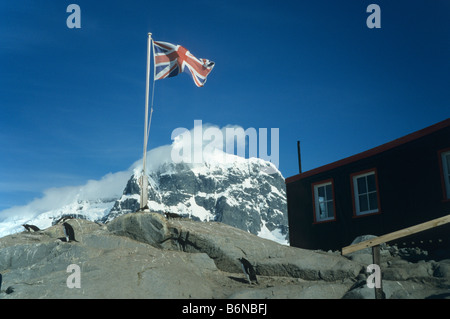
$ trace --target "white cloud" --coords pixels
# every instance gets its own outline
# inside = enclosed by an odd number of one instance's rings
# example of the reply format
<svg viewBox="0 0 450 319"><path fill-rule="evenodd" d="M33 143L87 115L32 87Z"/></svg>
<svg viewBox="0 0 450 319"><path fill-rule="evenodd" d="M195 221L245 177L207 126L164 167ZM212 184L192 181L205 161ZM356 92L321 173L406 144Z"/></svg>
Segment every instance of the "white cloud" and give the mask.
<svg viewBox="0 0 450 319"><path fill-rule="evenodd" d="M132 173L130 170L107 174L99 180L89 180L86 184L78 186L69 186L54 188L50 188L43 191L43 196L33 200L25 206L16 206L0 211L0 221L11 221L21 219L31 219L42 213L53 210L80 200L105 199L118 198L122 193L127 181L130 177Z"/></svg>

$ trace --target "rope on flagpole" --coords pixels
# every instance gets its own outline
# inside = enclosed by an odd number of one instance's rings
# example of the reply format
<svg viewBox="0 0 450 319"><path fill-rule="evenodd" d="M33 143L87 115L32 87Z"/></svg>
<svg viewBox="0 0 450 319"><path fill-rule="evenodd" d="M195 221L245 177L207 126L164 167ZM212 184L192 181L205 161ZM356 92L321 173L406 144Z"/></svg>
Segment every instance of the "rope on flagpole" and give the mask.
<svg viewBox="0 0 450 319"><path fill-rule="evenodd" d="M149 136L151 123L153 111L154 101L155 82L155 72L154 70L153 74L152 93L150 107L150 112L148 124L147 137L147 141ZM154 56L154 52L153 39L151 39L151 50L153 53L153 64L155 68Z"/></svg>
<svg viewBox="0 0 450 319"><path fill-rule="evenodd" d="M154 99L155 81L155 80L153 77L152 92L151 103L150 108L149 123L148 125L147 140L149 136L151 123L153 111Z"/></svg>

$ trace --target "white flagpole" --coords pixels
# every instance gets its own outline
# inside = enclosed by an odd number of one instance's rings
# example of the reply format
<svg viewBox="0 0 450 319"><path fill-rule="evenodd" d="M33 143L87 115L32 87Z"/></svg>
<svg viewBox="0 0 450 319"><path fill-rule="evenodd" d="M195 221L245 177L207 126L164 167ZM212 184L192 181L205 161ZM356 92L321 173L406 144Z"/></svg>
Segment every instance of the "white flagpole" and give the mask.
<svg viewBox="0 0 450 319"><path fill-rule="evenodd" d="M141 211L147 208L148 204L148 178L146 172L146 162L147 146L149 131L148 111L149 93L150 68L150 64L152 33L148 33L147 58L146 86L145 111L145 121L144 134L143 157L143 165L142 174L140 182L141 189L140 200L140 209ZM152 106L151 113L154 111Z"/></svg>

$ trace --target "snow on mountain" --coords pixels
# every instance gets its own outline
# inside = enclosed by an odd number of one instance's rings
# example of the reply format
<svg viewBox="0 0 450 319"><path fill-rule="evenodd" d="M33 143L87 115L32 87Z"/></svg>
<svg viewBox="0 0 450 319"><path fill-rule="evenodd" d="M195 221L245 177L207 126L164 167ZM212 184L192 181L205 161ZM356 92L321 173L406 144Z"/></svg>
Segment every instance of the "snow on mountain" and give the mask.
<svg viewBox="0 0 450 319"><path fill-rule="evenodd" d="M147 170L149 179L148 196L149 200L148 205L151 211L163 213L170 212L201 221L219 221L268 239L287 244L288 240L288 230L286 196L284 178L272 163L256 158L245 158L223 152L222 149L202 147L202 163L175 163L172 159L172 153L177 144L176 138L174 143L156 148L147 153ZM37 199L25 206L11 208L0 212L0 237L23 230L22 224L27 223L43 228L51 226L52 222L64 215L74 215L94 221L107 222L120 215L135 212L139 209L140 187L138 182L142 168L142 162L138 161L125 171L107 175L98 181L89 181L85 186L56 188L45 191L43 198Z"/></svg>
<svg viewBox="0 0 450 319"><path fill-rule="evenodd" d="M211 162L207 160L201 164L171 163L166 163L149 173L148 204L150 211L162 213L167 212L174 213L200 221L219 221L250 232L259 236L279 242L287 243L288 230L286 200L284 179L280 173L268 174L265 169L272 164L263 160L255 158L247 159L228 154L214 154L226 157L230 156L234 157L221 162L215 160ZM140 188L138 181L141 173L137 169L128 182L123 194L116 202L110 212L102 220L109 221L118 216L139 210Z"/></svg>
<svg viewBox="0 0 450 319"><path fill-rule="evenodd" d="M90 180L85 185L56 188L52 188L45 191L43 197L35 199L28 204L23 206L15 206L0 212L0 237L25 230L21 225L26 223L35 225L41 228L46 228L52 225L52 222L65 215L74 215L94 221L100 219L108 213L113 206L116 199L120 197L127 180L131 173L129 171L105 175L101 180Z"/></svg>

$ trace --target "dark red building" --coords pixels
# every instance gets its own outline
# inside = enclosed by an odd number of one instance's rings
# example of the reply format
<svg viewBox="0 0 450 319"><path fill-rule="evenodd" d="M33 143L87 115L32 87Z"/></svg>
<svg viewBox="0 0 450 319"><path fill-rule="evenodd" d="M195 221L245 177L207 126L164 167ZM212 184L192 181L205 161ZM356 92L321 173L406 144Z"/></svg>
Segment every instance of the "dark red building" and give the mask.
<svg viewBox="0 0 450 319"><path fill-rule="evenodd" d="M369 150L324 166L287 178L286 183L290 240L291 246L311 249L336 250L348 245L358 236L368 234L381 235L450 214L450 118L436 124L393 141ZM444 225L431 231L427 231L415 236L417 243L435 244L437 239L442 244L448 241L450 229Z"/></svg>

